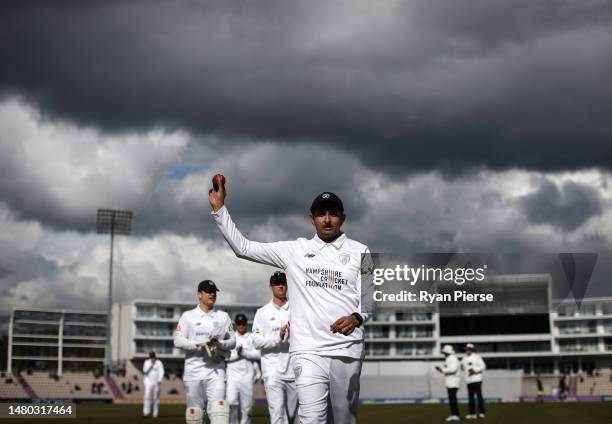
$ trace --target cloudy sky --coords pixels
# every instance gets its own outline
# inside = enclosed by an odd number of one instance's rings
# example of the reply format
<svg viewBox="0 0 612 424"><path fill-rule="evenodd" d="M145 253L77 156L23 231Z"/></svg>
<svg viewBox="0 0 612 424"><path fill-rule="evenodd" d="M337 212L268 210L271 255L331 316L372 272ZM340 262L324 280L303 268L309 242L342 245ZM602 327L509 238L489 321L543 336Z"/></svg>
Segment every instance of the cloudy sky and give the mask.
<svg viewBox="0 0 612 424"><path fill-rule="evenodd" d="M13 306L104 309L108 266L108 237L95 235L96 208L126 208L134 211L133 236L117 238L116 299L151 298L191 300L196 282L211 277L222 287L221 302L264 302L269 268L236 260L219 236L210 217L206 194L213 174L223 172L228 180L228 207L243 232L254 240L269 241L313 234L306 217L309 202L321 191L333 190L344 199L348 213L347 233L377 251L604 252L612 251L612 3L604 0L548 0L296 1L93 2L2 1L0 9L0 313L4 320Z"/></svg>

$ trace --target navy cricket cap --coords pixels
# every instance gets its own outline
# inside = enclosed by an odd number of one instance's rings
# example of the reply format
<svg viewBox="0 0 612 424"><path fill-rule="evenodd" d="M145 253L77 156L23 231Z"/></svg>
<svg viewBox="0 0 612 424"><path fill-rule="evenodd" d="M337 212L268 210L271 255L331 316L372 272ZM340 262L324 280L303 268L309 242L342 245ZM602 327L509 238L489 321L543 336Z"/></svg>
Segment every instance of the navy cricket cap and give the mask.
<svg viewBox="0 0 612 424"><path fill-rule="evenodd" d="M149 358L156 358L156 355L154 351L151 351L149 354Z"/></svg>
<svg viewBox="0 0 612 424"><path fill-rule="evenodd" d="M282 284L287 285L286 274L282 272L278 271L276 271L270 278L270 285L277 285Z"/></svg>
<svg viewBox="0 0 612 424"><path fill-rule="evenodd" d="M311 214L319 207L325 205L330 205L339 208L341 212L344 212L344 209L342 201L337 195L331 192L323 192L316 197L313 201L310 208Z"/></svg>
<svg viewBox="0 0 612 424"><path fill-rule="evenodd" d="M235 323L236 325L247 324L248 320L245 314L237 314L235 318Z"/></svg>
<svg viewBox="0 0 612 424"><path fill-rule="evenodd" d="M198 285L198 291L202 291L208 293L213 293L219 291L219 290L215 284L212 280L203 280L205 281L201 281Z"/></svg>

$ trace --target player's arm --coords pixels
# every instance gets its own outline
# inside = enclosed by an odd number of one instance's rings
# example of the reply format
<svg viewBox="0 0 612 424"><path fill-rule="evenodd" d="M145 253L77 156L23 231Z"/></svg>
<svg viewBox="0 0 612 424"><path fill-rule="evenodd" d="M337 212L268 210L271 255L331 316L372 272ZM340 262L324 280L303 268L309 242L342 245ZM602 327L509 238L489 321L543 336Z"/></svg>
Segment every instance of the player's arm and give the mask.
<svg viewBox="0 0 612 424"><path fill-rule="evenodd" d="M478 356L477 360L474 361L473 367L474 373L481 373L486 369L486 365L482 357Z"/></svg>
<svg viewBox="0 0 612 424"><path fill-rule="evenodd" d="M251 343L248 343L246 347L244 345L240 354L245 358L249 360L254 361L259 360L261 357L260 351L254 347L252 333L251 335Z"/></svg>
<svg viewBox="0 0 612 424"><path fill-rule="evenodd" d="M240 360L241 358L237 350L238 349L232 349L230 353L230 357L227 360L227 362L234 362Z"/></svg>
<svg viewBox="0 0 612 424"><path fill-rule="evenodd" d="M229 351L235 348L236 344L236 338L234 333L226 335L226 338L222 340L217 340L217 342L218 346L225 350Z"/></svg>
<svg viewBox="0 0 612 424"><path fill-rule="evenodd" d="M244 357L249 360L254 361L260 360L261 356L261 354L259 350L254 348L254 347L249 348L251 349L243 349L241 353L243 357Z"/></svg>
<svg viewBox="0 0 612 424"><path fill-rule="evenodd" d="M149 368L147 365L149 361L150 360L145 360L143 364L143 368L142 370L144 375L146 376L148 374L150 366Z"/></svg>
<svg viewBox="0 0 612 424"><path fill-rule="evenodd" d="M176 328L174 336L174 346L180 349L187 351L192 351L199 350L198 345L193 341L191 341L187 338L189 329L189 322L186 317L185 313L183 313Z"/></svg>
<svg viewBox="0 0 612 424"><path fill-rule="evenodd" d="M443 367L443 371L445 375L452 375L456 374L459 368L459 363L457 359L455 358L451 358L450 360L446 361Z"/></svg>
<svg viewBox="0 0 612 424"><path fill-rule="evenodd" d="M231 319L228 314L226 325L227 330L221 339L217 341L218 347L224 350L228 351L233 350L236 346L236 338L235 333Z"/></svg>
<svg viewBox="0 0 612 424"><path fill-rule="evenodd" d="M256 349L263 350L270 350L276 348L282 341L279 335L275 334L266 337L265 333L264 320L261 315L260 311L257 311L253 322L253 327L252 336L253 344Z"/></svg>
<svg viewBox="0 0 612 424"><path fill-rule="evenodd" d="M159 377L158 384L162 384L161 383L163 379L165 374L165 370L162 362L158 360L157 362L159 363L160 372Z"/></svg>
<svg viewBox="0 0 612 424"><path fill-rule="evenodd" d="M363 312L362 297L362 289L363 277L362 273L367 270L364 270L364 265L374 267L374 263L363 264L358 277L359 278L358 282L359 304L359 310L355 312L361 319L360 325L364 324L372 318L372 312ZM362 257L369 262L373 259L370 251L367 245L362 253ZM368 287L365 287L365 292L368 294L373 292L374 287L373 281L369 279Z"/></svg>
<svg viewBox="0 0 612 424"><path fill-rule="evenodd" d="M357 277L357 292L359 297L357 300L357 308L358 310L349 315L338 318L335 322L330 325L330 330L334 333L339 333L347 336L353 333L356 328L360 327L371 318L372 314L371 313L362 311L362 274L364 271L362 266ZM369 248L367 246L361 254L370 255ZM366 293L369 293L369 288L366 288Z"/></svg>
<svg viewBox="0 0 612 424"><path fill-rule="evenodd" d="M289 242L262 243L249 240L238 230L225 206L224 200L226 195L224 185L220 185L216 192L213 188L209 192L209 201L211 205L213 219L231 248L238 257L256 262L273 266L284 269L287 267L286 253L288 249Z"/></svg>
<svg viewBox="0 0 612 424"><path fill-rule="evenodd" d="M258 362L257 361L253 361L252 364L254 372L253 378L253 382L257 382L256 381L261 379L262 375L261 374L261 370Z"/></svg>

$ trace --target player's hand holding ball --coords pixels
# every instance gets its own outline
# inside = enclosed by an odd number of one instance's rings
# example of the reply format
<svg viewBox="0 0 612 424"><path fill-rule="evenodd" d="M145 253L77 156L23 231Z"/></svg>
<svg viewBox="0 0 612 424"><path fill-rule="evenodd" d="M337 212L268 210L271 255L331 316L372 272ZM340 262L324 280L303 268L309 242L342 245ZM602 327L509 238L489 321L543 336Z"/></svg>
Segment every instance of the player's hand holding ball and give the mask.
<svg viewBox="0 0 612 424"><path fill-rule="evenodd" d="M216 174L212 180L213 187L209 191L209 201L214 212L218 211L220 209L224 206L224 202L226 195L225 185L226 179L222 174Z"/></svg>

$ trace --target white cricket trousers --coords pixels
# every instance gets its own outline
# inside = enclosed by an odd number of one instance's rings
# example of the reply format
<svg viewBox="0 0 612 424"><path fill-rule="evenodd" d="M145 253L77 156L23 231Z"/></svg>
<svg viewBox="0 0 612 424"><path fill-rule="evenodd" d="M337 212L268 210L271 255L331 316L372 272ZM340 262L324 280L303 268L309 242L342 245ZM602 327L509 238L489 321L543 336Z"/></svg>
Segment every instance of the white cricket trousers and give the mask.
<svg viewBox="0 0 612 424"><path fill-rule="evenodd" d="M283 380L276 376L269 376L264 378L264 384L270 417L270 424L287 424L291 418L294 424L298 422L295 418L297 414L298 402L296 387L294 381Z"/></svg>
<svg viewBox="0 0 612 424"><path fill-rule="evenodd" d="M327 424L328 410L328 399L331 410L328 415L333 416L333 424L356 424L356 418L359 395L362 360L348 357L331 357L300 353L293 355L293 361L299 401L299 416L301 424Z"/></svg>
<svg viewBox="0 0 612 424"><path fill-rule="evenodd" d="M251 424L251 410L253 403L253 386L254 384L251 375L242 376L234 375L228 375L227 380L227 395L226 399L231 408L233 406L239 406L241 415L240 422L242 424ZM233 416L230 411L230 424L236 424L238 421L238 416Z"/></svg>
<svg viewBox="0 0 612 424"><path fill-rule="evenodd" d="M212 372L204 380L188 381L184 382L186 393L187 408L192 407L197 407L206 411L209 416L214 401L225 399L225 372Z"/></svg>
<svg viewBox="0 0 612 424"><path fill-rule="evenodd" d="M153 403L153 417L158 417L159 404L160 388L159 384L152 382L146 382L145 380L144 387L143 412L143 415L148 416L151 411L151 403Z"/></svg>

